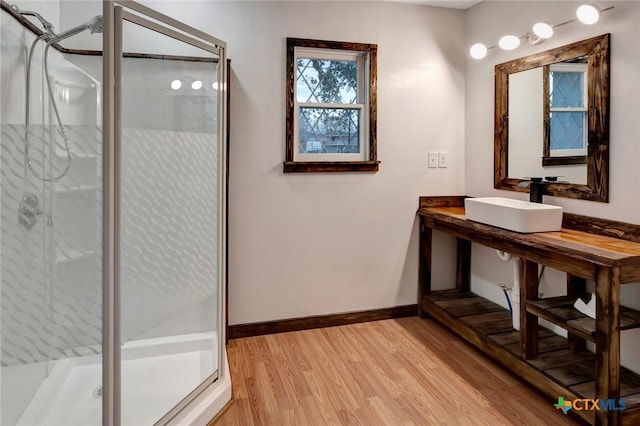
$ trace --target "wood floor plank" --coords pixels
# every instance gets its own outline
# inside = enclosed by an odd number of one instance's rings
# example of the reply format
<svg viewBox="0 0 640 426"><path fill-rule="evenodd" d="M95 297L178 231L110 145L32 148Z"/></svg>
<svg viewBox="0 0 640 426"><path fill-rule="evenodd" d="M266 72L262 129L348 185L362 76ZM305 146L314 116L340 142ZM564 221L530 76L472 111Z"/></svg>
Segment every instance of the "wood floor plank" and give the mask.
<svg viewBox="0 0 640 426"><path fill-rule="evenodd" d="M283 391L285 387L280 374L280 369L276 359L276 355L269 346L269 340L261 336L254 340L257 346L257 348L264 371L263 376L266 380L265 386L268 386L271 394L270 402L273 404L272 411L287 410L292 408L290 400Z"/></svg>
<svg viewBox="0 0 640 426"><path fill-rule="evenodd" d="M287 370L280 372L286 376L288 381L294 388L296 396L301 397L311 395L311 392L303 376L303 371L307 371L308 367L300 358L298 346L290 339L290 333L282 333L273 335L267 337L272 341L274 346L282 347L283 357L281 366ZM246 339L237 339L241 341Z"/></svg>
<svg viewBox="0 0 640 426"><path fill-rule="evenodd" d="M279 405L288 408L292 408L298 405L299 402L297 398L298 394L297 388L295 383L296 379L293 373L289 362L283 350L277 343L275 339L267 339L268 353L263 356L263 359L268 368L274 369L272 373L278 376L274 380L277 386L274 390ZM273 358L272 363L264 359L269 355Z"/></svg>
<svg viewBox="0 0 640 426"><path fill-rule="evenodd" d="M392 367L393 361L388 359L383 360L378 354L377 348L371 345L361 337L362 332L355 327L344 327L343 332L351 336L354 347L361 353L363 361L359 363L355 363L351 364L369 383L373 388L377 388L382 384L383 386L376 390L374 395L382 395L387 398L392 399L398 396L399 391L395 383L395 369Z"/></svg>
<svg viewBox="0 0 640 426"><path fill-rule="evenodd" d="M316 346L316 350L321 351L326 358L321 371L324 378L323 382L328 382L328 390L337 396L340 405L339 409L343 409L348 412L357 410L363 407L362 401L365 399L364 395L355 388L351 386L352 381L349 370L344 363L333 363L331 360L339 356L332 346L324 333L315 333L311 340Z"/></svg>
<svg viewBox="0 0 640 426"><path fill-rule="evenodd" d="M381 426L394 425L536 425L540 424L571 425L579 424L553 407L554 401L535 392L469 345L432 321L413 317L231 340L227 350L232 379L234 402L216 421L215 426L288 425L305 426L346 425Z"/></svg>
<svg viewBox="0 0 640 426"><path fill-rule="evenodd" d="M351 367L354 365L360 365L363 361L361 355L356 351L351 349L352 345L348 337L343 331L344 327L330 327L322 330L329 347L332 349L337 359L343 360L338 364L338 368L342 374L346 386L355 399L359 404L361 409L365 409L367 398L374 396L377 391L366 379L366 372L361 373Z"/></svg>
<svg viewBox="0 0 640 426"><path fill-rule="evenodd" d="M262 359L261 350L261 346L264 346L264 337L261 336L248 342L249 349L251 352L251 358L254 368L254 373L251 377L253 381L260 390L252 400L260 407L262 413L278 412L278 404L274 392L274 386L270 379L270 375Z"/></svg>
<svg viewBox="0 0 640 426"><path fill-rule="evenodd" d="M361 408L353 395L348 392L346 385L336 372L334 367L330 361L332 354L321 333L302 333L304 340L304 344L308 349L308 358L313 368L305 374L308 383L314 395L319 396L322 403L321 407L328 412L338 421L337 411L342 410L353 410Z"/></svg>
<svg viewBox="0 0 640 426"><path fill-rule="evenodd" d="M423 419L422 424L435 424L439 418L446 417L446 408L442 406L435 404L431 394L424 391L424 387L420 383L413 374L406 370L401 370L400 373L402 385L405 391L403 398L398 398L395 402L400 405L410 418L415 419Z"/></svg>

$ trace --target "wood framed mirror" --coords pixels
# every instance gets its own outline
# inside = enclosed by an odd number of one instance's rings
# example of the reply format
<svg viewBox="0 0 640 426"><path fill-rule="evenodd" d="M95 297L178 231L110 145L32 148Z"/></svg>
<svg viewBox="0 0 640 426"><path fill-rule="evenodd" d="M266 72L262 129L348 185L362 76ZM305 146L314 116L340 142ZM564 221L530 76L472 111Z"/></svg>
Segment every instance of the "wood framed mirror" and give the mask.
<svg viewBox="0 0 640 426"><path fill-rule="evenodd" d="M494 171L494 188L528 193L527 181L531 177L557 177L557 182L544 184L544 194L555 196L603 202L608 202L609 160L609 33L504 63L495 66Z"/></svg>

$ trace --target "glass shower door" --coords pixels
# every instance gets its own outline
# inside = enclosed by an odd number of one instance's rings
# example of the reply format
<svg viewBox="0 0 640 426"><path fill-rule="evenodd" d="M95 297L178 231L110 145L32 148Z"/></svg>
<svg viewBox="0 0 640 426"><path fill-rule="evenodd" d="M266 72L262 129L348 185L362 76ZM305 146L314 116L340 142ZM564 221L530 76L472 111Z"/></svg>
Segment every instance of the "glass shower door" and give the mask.
<svg viewBox="0 0 640 426"><path fill-rule="evenodd" d="M222 218L224 154L219 123L221 98L218 94L222 75L216 48L204 50L194 38L167 28L139 16L123 12L122 35L120 110L121 129L120 138L119 288L121 352L121 413L123 425L164 423L179 411L181 404L217 378L219 369L220 339L220 285L222 281Z"/></svg>

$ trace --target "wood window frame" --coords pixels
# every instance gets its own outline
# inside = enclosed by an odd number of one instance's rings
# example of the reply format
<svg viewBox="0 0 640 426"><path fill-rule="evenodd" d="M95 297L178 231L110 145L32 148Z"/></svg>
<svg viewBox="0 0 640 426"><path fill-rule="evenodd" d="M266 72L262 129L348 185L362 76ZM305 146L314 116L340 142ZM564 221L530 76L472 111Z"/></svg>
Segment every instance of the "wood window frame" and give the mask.
<svg viewBox="0 0 640 426"><path fill-rule="evenodd" d="M286 149L283 173L353 172L378 172L380 163L377 158L377 45L371 44L292 38L287 38L286 71ZM295 161L294 154L296 147L296 135L297 127L295 123L297 109L295 96L296 74L296 59L295 52L296 48L327 49L358 52L367 54L368 58L367 83L368 123L367 140L364 144L367 148L367 159L362 161Z"/></svg>

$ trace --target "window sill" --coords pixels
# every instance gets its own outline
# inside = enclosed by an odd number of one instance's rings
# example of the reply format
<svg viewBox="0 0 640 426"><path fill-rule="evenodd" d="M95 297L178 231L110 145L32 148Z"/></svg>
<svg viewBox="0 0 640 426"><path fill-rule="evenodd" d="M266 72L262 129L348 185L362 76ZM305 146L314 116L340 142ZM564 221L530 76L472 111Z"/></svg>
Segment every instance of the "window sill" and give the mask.
<svg viewBox="0 0 640 426"><path fill-rule="evenodd" d="M587 164L588 162L587 156L563 156L561 157L542 157L542 165L545 166L570 165L581 164Z"/></svg>
<svg viewBox="0 0 640 426"><path fill-rule="evenodd" d="M380 161L337 161L335 162L284 162L283 173L327 173L350 172L378 172Z"/></svg>

